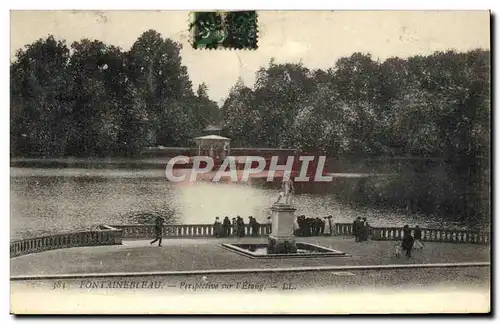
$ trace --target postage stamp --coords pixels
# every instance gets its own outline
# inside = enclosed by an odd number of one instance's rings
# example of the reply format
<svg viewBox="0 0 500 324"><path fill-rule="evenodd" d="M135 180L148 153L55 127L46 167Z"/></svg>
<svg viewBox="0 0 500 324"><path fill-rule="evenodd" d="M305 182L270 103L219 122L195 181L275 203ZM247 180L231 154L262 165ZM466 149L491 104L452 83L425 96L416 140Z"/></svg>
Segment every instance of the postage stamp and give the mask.
<svg viewBox="0 0 500 324"><path fill-rule="evenodd" d="M210 12L192 12L192 21L189 28L192 34L191 45L196 49L257 49L258 45L258 24L256 11L214 11Z"/></svg>
<svg viewBox="0 0 500 324"><path fill-rule="evenodd" d="M491 155L490 13L486 11L194 11L22 11L11 11L10 96L10 140L10 208L2 215L9 215L10 243L10 307L13 314L329 314L488 313L491 309Z"/></svg>

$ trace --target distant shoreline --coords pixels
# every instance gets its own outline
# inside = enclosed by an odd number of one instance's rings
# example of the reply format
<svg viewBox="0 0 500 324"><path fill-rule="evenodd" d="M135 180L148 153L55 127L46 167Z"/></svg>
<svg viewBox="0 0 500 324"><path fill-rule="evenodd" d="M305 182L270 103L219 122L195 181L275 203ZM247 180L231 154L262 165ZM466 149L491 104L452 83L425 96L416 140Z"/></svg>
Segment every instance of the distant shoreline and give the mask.
<svg viewBox="0 0 500 324"><path fill-rule="evenodd" d="M171 154L163 155L158 154L133 157L10 157L10 167L55 168L78 168L101 169L117 168L122 169L164 169L170 160L175 156L182 154L180 150L175 151ZM405 157L369 158L339 157L326 157L326 172L337 174L357 173L362 174L385 174L392 173L391 163L397 163ZM415 163L419 164L426 160L436 162L442 161L438 158L409 157L410 164ZM240 156L255 155L260 156L259 152L242 151L241 154L231 156ZM385 159L393 160L388 165Z"/></svg>
<svg viewBox="0 0 500 324"><path fill-rule="evenodd" d="M116 157L96 158L74 158L70 157L66 158L31 158L18 157L10 159L10 167L34 167L55 168L62 167L85 168L108 168L112 167L125 168L164 169L171 157L144 158L120 158Z"/></svg>

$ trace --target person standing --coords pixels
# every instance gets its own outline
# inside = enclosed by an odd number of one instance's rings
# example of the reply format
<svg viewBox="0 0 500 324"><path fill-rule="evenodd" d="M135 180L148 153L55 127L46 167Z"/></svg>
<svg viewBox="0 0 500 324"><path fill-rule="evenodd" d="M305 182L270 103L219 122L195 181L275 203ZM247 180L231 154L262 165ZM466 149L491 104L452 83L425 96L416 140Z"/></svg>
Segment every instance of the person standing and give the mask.
<svg viewBox="0 0 500 324"><path fill-rule="evenodd" d="M363 219L361 219L358 223L358 241L361 242L365 241L366 231L365 224Z"/></svg>
<svg viewBox="0 0 500 324"><path fill-rule="evenodd" d="M422 242L421 243L422 237L422 232L419 226L418 225L415 227L414 236L414 244L415 248L422 249L423 249L424 246Z"/></svg>
<svg viewBox="0 0 500 324"><path fill-rule="evenodd" d="M367 241L370 235L370 228L366 218L363 218L360 224L361 224L360 229L359 227L360 234L359 232L360 240L361 241Z"/></svg>
<svg viewBox="0 0 500 324"><path fill-rule="evenodd" d="M308 217L306 218L307 222L307 230L308 228L307 236L313 236L314 234L314 229L315 219L311 217Z"/></svg>
<svg viewBox="0 0 500 324"><path fill-rule="evenodd" d="M229 219L230 218L226 216L223 221L223 232L225 237L229 237L230 236L230 232L231 222Z"/></svg>
<svg viewBox="0 0 500 324"><path fill-rule="evenodd" d="M232 220L233 236L237 236L238 234L238 224L237 219L233 217Z"/></svg>
<svg viewBox="0 0 500 324"><path fill-rule="evenodd" d="M214 234L218 239L221 235L222 225L219 219L219 217L216 217L216 219L214 223Z"/></svg>
<svg viewBox="0 0 500 324"><path fill-rule="evenodd" d="M360 241L359 233L360 231L360 227L361 219L362 218L358 217L354 220L353 225L353 234L355 238L355 241L358 242Z"/></svg>
<svg viewBox="0 0 500 324"><path fill-rule="evenodd" d="M314 236L318 236L320 235L321 227L321 219L318 217L317 216L314 220L313 226L314 230Z"/></svg>
<svg viewBox="0 0 500 324"><path fill-rule="evenodd" d="M253 216L249 216L250 220L249 224L251 228L252 232L252 236L257 237L259 233L259 229L260 225L257 221Z"/></svg>
<svg viewBox="0 0 500 324"><path fill-rule="evenodd" d="M159 217L158 216L155 220L154 233L155 231L155 239L149 243L151 244L151 245L158 241L159 242L158 246L161 247L162 240L163 226L163 218Z"/></svg>
<svg viewBox="0 0 500 324"><path fill-rule="evenodd" d="M298 223L300 231L300 236L305 237L305 236L309 236L309 228L308 219L306 219L305 215L302 215L298 217Z"/></svg>
<svg viewBox="0 0 500 324"><path fill-rule="evenodd" d="M238 235L240 237L244 237L245 235L245 224L243 218L242 218L238 216L237 219Z"/></svg>
<svg viewBox="0 0 500 324"><path fill-rule="evenodd" d="M406 224L403 229L403 233L402 246L401 244L402 250L406 251L405 252L405 254L409 259L411 256L411 251L413 247L414 241L413 235L412 237L409 227Z"/></svg>
<svg viewBox="0 0 500 324"><path fill-rule="evenodd" d="M251 216L248 217L249 220L248 225L249 229L251 229L251 231L249 231L249 235L250 233L253 237L253 226L254 228L253 221L253 217Z"/></svg>
<svg viewBox="0 0 500 324"><path fill-rule="evenodd" d="M225 142L223 148L224 156L223 154L223 159L225 159L229 154L229 142Z"/></svg>
<svg viewBox="0 0 500 324"><path fill-rule="evenodd" d="M248 224L248 229L249 227L248 233L249 235L253 235L251 228L252 230L253 228L253 221L252 216L249 216L248 219L249 219Z"/></svg>
<svg viewBox="0 0 500 324"><path fill-rule="evenodd" d="M332 236L333 236L334 228L333 229L332 218L334 218L330 215L326 218L328 219L329 231L329 235Z"/></svg>

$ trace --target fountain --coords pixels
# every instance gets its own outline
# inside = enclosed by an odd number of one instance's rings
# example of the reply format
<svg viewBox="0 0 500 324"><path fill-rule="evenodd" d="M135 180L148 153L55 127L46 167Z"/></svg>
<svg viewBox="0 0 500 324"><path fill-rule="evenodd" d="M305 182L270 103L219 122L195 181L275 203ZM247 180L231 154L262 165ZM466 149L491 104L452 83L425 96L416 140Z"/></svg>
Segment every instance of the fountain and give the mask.
<svg viewBox="0 0 500 324"><path fill-rule="evenodd" d="M242 243L222 244L223 247L240 254L253 258L272 258L295 257L303 257L350 256L344 252L309 243L301 242L296 242L293 232L294 226L294 212L297 210L292 206L293 181L284 177L282 183L282 190L277 200L271 207L271 220L272 228L268 238L268 243Z"/></svg>

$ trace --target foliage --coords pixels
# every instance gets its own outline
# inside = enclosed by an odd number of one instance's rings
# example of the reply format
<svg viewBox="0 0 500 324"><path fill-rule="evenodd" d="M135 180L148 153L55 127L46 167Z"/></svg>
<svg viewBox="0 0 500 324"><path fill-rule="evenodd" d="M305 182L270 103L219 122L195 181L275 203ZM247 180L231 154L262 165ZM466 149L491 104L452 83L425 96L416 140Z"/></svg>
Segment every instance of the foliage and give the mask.
<svg viewBox="0 0 500 324"><path fill-rule="evenodd" d="M231 90L221 109L208 97L206 84L200 84L195 92L180 55L181 45L150 29L139 37L128 52L97 40L84 39L69 46L51 37L40 39L17 52L15 61L11 63L11 154L18 156L36 155L47 156L139 155L147 145L185 146L209 124L221 124L225 134L232 139L233 146L292 148L360 161L367 158L398 157L437 159L439 164L409 163L400 168L400 173L384 186L368 186L363 194L367 201L395 205L415 211L448 213L469 219L489 213L489 207L483 203L489 199L488 183L490 154L490 51L476 50L460 53L450 51L406 58L390 58L382 62L375 60L368 54L356 53L338 60L327 70L311 70L299 62L278 64L274 59L256 72L254 86L248 87L240 79Z"/></svg>
<svg viewBox="0 0 500 324"><path fill-rule="evenodd" d="M488 197L487 182L490 152L490 106L489 51L475 50L464 53L437 52L432 55L406 58L389 58L383 62L375 61L369 55L358 53L339 59L331 69L311 71L299 63L277 64L272 58L267 68L261 68L256 74L256 81L253 89L246 87L240 80L231 91L222 111L223 124L228 135L233 136L241 146L281 147L296 148L309 152L321 153L333 157L348 157L357 161L368 158L397 157L417 160L422 158L441 163L407 163L400 169L400 173L384 186L367 186L360 197L366 201L399 206L413 212L440 212L452 214L457 218L473 219L489 214L484 202Z"/></svg>
<svg viewBox="0 0 500 324"><path fill-rule="evenodd" d="M208 98L206 85L201 83L195 95L186 67L182 65L180 53L181 45L169 39L165 39L157 32L150 30L142 34L128 52L97 40L83 39L68 46L62 41L56 41L52 35L45 39L40 39L17 52L15 61L11 63L11 154L17 156L37 155L42 156L131 156L139 154L149 145L182 146L190 145L189 140L209 124L220 124L220 111L216 103Z"/></svg>

